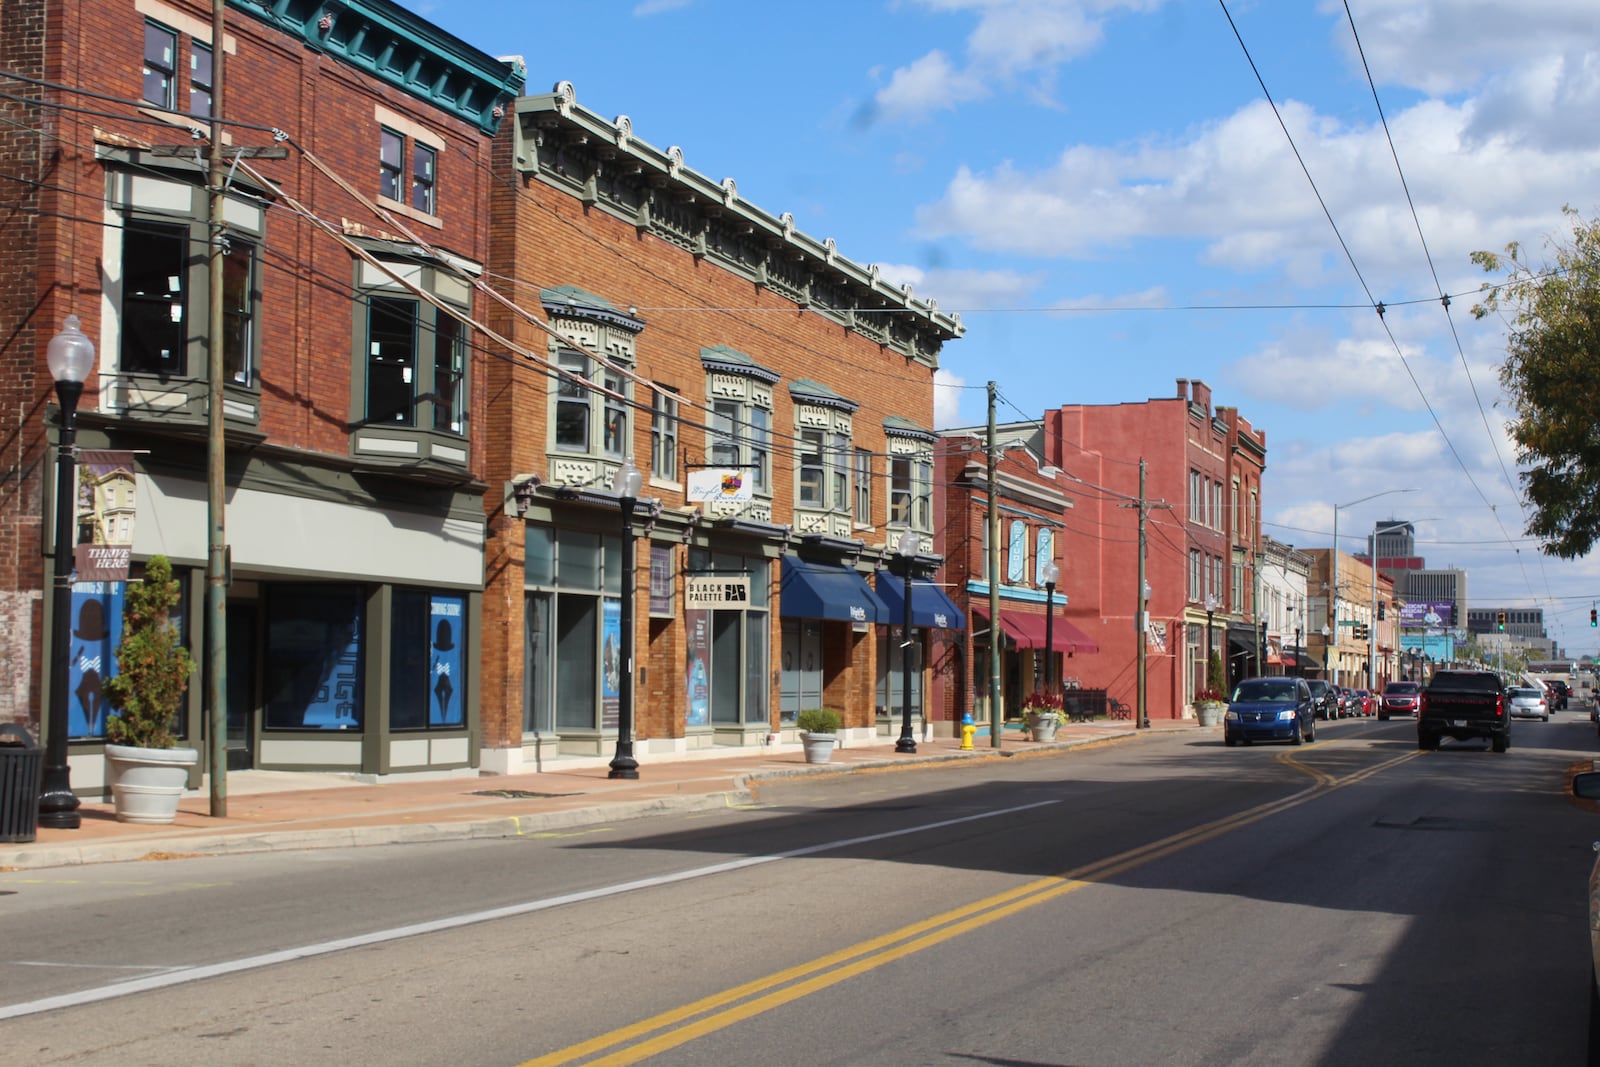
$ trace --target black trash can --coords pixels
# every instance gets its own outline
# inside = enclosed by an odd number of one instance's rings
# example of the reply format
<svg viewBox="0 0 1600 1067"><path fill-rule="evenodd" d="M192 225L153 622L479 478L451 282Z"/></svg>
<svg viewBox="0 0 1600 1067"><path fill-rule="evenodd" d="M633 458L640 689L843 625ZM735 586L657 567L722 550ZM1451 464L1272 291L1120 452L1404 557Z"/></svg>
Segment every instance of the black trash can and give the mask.
<svg viewBox="0 0 1600 1067"><path fill-rule="evenodd" d="M0 724L0 842L20 843L31 842L36 839L43 765L43 751L21 725Z"/></svg>

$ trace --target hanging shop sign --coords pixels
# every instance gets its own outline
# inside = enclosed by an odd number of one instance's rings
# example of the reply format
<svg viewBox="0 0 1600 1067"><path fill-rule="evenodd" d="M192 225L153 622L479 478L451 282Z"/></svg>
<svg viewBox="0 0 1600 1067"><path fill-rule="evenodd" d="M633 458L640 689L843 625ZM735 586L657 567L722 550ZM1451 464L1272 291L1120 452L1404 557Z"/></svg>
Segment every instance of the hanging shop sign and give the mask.
<svg viewBox="0 0 1600 1067"><path fill-rule="evenodd" d="M687 481L687 499L690 503L723 501L730 502L750 502L753 498L752 478L744 470L725 468L711 468L689 471Z"/></svg>
<svg viewBox="0 0 1600 1067"><path fill-rule="evenodd" d="M706 610L743 610L748 607L750 596L750 582L748 577L702 576L688 576L685 581L685 599L687 608Z"/></svg>

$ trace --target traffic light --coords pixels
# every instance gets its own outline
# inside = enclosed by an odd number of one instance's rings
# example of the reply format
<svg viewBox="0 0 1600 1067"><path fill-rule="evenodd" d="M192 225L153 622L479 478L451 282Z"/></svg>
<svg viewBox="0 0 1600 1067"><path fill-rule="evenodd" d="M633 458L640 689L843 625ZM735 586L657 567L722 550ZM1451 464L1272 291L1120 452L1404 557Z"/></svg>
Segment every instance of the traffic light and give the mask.
<svg viewBox="0 0 1600 1067"><path fill-rule="evenodd" d="M1496 613L1496 627L1498 632L1504 632L1506 621L1506 614L1503 610Z"/></svg>
<svg viewBox="0 0 1600 1067"><path fill-rule="evenodd" d="M1386 617L1386 604L1383 602L1379 602L1377 609L1377 619L1382 622Z"/></svg>
<svg viewBox="0 0 1600 1067"><path fill-rule="evenodd" d="M1590 623L1591 627L1600 626L1600 613L1597 613L1597 609L1591 607L1590 616Z"/></svg>
<svg viewBox="0 0 1600 1067"><path fill-rule="evenodd" d="M1357 623L1354 628L1354 638L1359 641L1363 641L1367 640L1369 635L1367 626L1362 623Z"/></svg>

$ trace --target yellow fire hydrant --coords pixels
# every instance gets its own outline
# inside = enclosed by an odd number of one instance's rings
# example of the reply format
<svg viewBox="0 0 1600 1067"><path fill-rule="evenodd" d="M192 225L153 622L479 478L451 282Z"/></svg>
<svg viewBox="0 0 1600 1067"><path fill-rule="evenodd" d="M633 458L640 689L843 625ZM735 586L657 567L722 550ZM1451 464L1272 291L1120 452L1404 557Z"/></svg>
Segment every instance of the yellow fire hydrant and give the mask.
<svg viewBox="0 0 1600 1067"><path fill-rule="evenodd" d="M974 750L973 742L976 729L971 713L964 713L961 722L961 742L959 748L963 750Z"/></svg>

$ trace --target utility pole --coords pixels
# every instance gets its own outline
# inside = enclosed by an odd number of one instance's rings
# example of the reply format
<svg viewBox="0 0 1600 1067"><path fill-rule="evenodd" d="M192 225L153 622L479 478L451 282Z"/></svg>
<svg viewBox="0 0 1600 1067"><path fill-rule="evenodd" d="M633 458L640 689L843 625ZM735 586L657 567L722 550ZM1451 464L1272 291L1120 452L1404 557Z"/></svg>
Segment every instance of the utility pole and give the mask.
<svg viewBox="0 0 1600 1067"><path fill-rule="evenodd" d="M209 711L210 815L227 817L227 745L226 582L224 399L224 211L225 185L222 114L225 97L225 0L212 0L213 93L211 111L208 182L209 315L207 340L208 362L208 546L205 614L206 705Z"/></svg>
<svg viewBox="0 0 1600 1067"><path fill-rule="evenodd" d="M1148 512L1153 508L1169 508L1169 503L1150 501L1147 497L1147 461L1141 457L1139 464L1139 489L1137 498L1118 506L1136 508L1138 515L1138 550L1135 624L1136 632L1136 729L1149 729L1147 670L1147 644L1150 627L1146 575Z"/></svg>
<svg viewBox="0 0 1600 1067"><path fill-rule="evenodd" d="M995 381L987 382L987 423L986 464L988 493L986 566L988 573L989 612L990 622L989 640L991 652L989 666L991 748L1000 748L1003 723L1003 700L1001 690L1001 659L1002 655L999 598L1000 556L999 549L1000 527L998 508L997 475L998 459L996 413L997 387Z"/></svg>
<svg viewBox="0 0 1600 1067"><path fill-rule="evenodd" d="M1137 585L1136 594L1136 729L1149 729L1147 681L1147 647L1149 626L1146 572L1147 533L1146 526L1147 507L1145 498L1146 488L1146 461L1141 457L1139 464L1138 531Z"/></svg>

